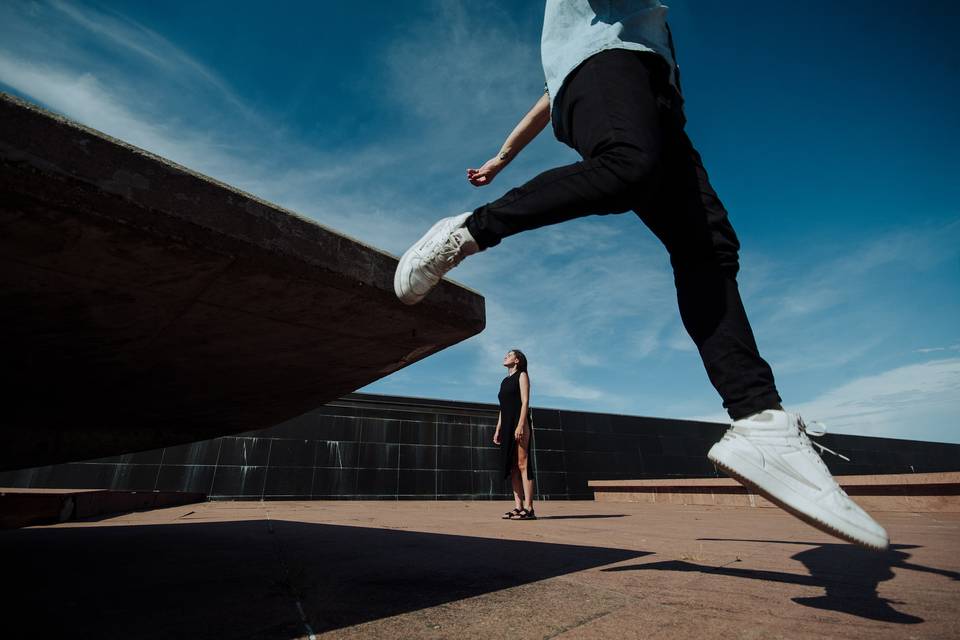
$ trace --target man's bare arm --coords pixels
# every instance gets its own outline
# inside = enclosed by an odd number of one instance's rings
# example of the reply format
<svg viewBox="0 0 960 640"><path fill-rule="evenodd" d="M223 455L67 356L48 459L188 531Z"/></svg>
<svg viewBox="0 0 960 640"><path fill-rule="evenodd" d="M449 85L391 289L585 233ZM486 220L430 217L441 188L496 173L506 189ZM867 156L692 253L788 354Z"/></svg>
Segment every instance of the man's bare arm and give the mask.
<svg viewBox="0 0 960 640"><path fill-rule="evenodd" d="M550 119L550 102L548 94L544 93L508 136L497 155L489 160L478 169L467 169L467 178L474 186L484 186L490 183L499 172L531 141L545 128Z"/></svg>

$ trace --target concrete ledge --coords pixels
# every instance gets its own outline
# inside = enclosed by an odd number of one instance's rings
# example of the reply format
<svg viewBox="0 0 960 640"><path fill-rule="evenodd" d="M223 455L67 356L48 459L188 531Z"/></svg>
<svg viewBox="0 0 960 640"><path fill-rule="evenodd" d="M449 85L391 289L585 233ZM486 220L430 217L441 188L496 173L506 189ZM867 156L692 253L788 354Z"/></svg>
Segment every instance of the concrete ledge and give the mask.
<svg viewBox="0 0 960 640"><path fill-rule="evenodd" d="M182 492L144 492L77 489L73 490L0 488L0 529L11 529L37 525L49 524L119 513L175 506L206 501L206 495L202 493Z"/></svg>
<svg viewBox="0 0 960 640"><path fill-rule="evenodd" d="M960 512L960 472L857 476L837 476L838 483L865 509L880 511L925 512ZM599 502L632 502L654 504L667 504L770 507L776 507L763 497L749 491L731 478L705 478L699 479L683 478L678 479L624 480L590 480L588 485L594 492L594 499Z"/></svg>
<svg viewBox="0 0 960 640"><path fill-rule="evenodd" d="M482 296L450 281L442 282L421 304L407 308L392 292L396 258L287 210L5 94L0 94L0 383L5 400L0 422L0 470L24 468L152 449L269 427L318 407L482 331L486 319Z"/></svg>

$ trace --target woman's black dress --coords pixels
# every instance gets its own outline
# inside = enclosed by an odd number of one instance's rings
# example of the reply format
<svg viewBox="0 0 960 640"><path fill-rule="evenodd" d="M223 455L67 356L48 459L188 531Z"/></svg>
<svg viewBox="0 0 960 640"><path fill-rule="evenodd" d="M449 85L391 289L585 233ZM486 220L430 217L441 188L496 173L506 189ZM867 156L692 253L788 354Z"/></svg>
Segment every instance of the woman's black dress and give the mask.
<svg viewBox="0 0 960 640"><path fill-rule="evenodd" d="M502 381L498 397L500 407L502 467L505 479L509 477L512 469L515 465L516 446L514 436L519 420L522 404L519 382L520 372L516 372ZM530 431L530 439L528 445L528 477L533 479L533 433L532 426L528 418L527 427Z"/></svg>

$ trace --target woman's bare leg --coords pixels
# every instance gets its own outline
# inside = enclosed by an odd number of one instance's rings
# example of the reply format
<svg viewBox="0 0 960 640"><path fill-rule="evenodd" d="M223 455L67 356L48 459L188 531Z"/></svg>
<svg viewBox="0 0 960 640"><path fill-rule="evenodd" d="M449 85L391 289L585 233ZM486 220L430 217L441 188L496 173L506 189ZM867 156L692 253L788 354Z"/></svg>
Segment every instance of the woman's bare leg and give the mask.
<svg viewBox="0 0 960 640"><path fill-rule="evenodd" d="M515 506L518 510L523 507L523 487L520 470L516 466L511 469L511 478L515 502Z"/></svg>
<svg viewBox="0 0 960 640"><path fill-rule="evenodd" d="M521 442L517 442L517 467L518 471L517 476L522 479L522 485L524 500L523 508L529 510L533 509L532 503L533 493L533 481L529 478L528 471L528 451L529 435Z"/></svg>

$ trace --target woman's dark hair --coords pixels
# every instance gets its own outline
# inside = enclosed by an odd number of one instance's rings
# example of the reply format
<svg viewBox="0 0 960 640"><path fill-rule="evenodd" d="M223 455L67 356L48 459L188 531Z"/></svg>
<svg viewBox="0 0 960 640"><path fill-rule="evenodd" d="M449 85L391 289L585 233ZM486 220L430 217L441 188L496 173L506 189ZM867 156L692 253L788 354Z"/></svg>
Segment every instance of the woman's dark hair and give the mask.
<svg viewBox="0 0 960 640"><path fill-rule="evenodd" d="M516 369L520 372L527 372L527 359L524 353L518 349L511 349L510 351L516 356L519 361Z"/></svg>

